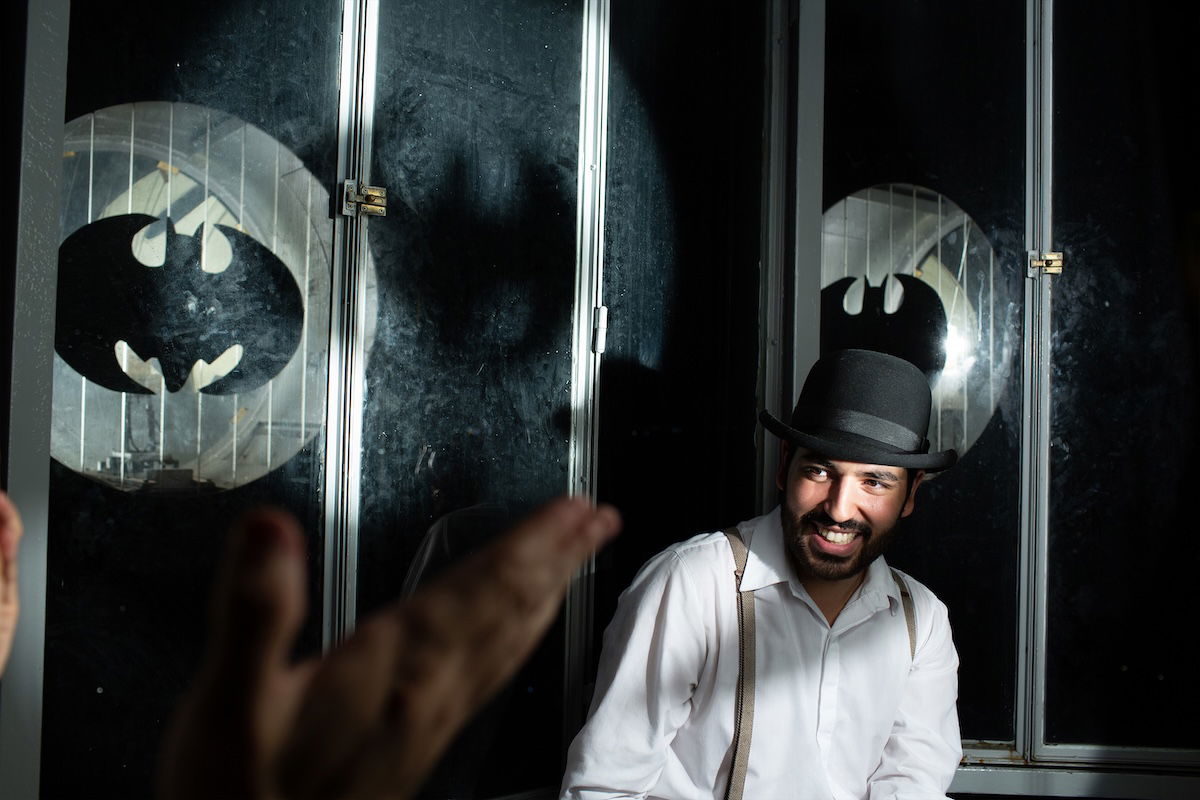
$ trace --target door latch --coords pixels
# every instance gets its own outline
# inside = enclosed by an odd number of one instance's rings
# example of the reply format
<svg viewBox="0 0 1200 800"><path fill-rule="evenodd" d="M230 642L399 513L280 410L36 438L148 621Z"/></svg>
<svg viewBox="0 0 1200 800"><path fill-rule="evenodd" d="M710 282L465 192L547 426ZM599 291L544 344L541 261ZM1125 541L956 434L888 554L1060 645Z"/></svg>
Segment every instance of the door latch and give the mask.
<svg viewBox="0 0 1200 800"><path fill-rule="evenodd" d="M361 184L352 179L348 179L343 182L343 200L341 213L346 216L356 216L360 214L375 216L386 216L387 196L386 188Z"/></svg>
<svg viewBox="0 0 1200 800"><path fill-rule="evenodd" d="M1039 254L1035 251L1028 251L1027 277L1034 278L1040 274L1053 275L1061 275L1063 268L1063 254L1059 252L1054 252Z"/></svg>

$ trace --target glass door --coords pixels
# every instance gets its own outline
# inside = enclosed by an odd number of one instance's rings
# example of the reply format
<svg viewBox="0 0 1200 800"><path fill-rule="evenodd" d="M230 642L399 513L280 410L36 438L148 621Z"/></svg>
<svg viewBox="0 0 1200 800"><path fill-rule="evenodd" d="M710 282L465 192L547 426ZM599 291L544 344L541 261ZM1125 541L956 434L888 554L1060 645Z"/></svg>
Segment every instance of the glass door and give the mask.
<svg viewBox="0 0 1200 800"><path fill-rule="evenodd" d="M149 798L161 734L197 663L204 636L210 582L228 527L241 511L263 502L286 507L299 517L310 533L310 593L320 595L321 514L332 243L328 191L334 167L340 6L323 0L212 4L186 1L177 3L77 4L71 10L52 417L41 786L42 797L113 795ZM301 650L320 647L319 613L301 634Z"/></svg>
<svg viewBox="0 0 1200 800"><path fill-rule="evenodd" d="M1039 722L1038 755L1045 760L1193 764L1200 758L1200 739L1192 720L1200 699L1189 649L1177 644L1200 608L1190 577L1200 553L1190 516L1190 467L1200 447L1200 353L1196 336L1196 203L1189 188L1197 170L1188 118L1177 114L1177 102L1194 94L1193 83L1174 55L1197 31L1196 14L1180 11L1143 14L1135 3L1122 2L1095 16L1066 2L1054 5L1054 249L1064 252L1063 274L1053 279L1048 448L1051 487L1045 548L1044 717Z"/></svg>
<svg viewBox="0 0 1200 800"><path fill-rule="evenodd" d="M387 216L369 220L369 251L377 310L369 336L363 414L360 522L358 533L357 610L360 616L418 587L450 562L481 545L532 508L569 489L576 280L583 2L550 3L407 0L380 6L370 182L387 190ZM458 738L424 788L423 797L496 797L559 784L562 743L565 628L560 619L526 666Z"/></svg>
<svg viewBox="0 0 1200 800"><path fill-rule="evenodd" d="M930 379L935 404L929 430L932 450L955 447L961 459L953 469L927 480L887 559L932 588L949 608L961 664L958 708L965 747L1005 758L1016 748L1022 399L1021 386L1024 183L1024 9L1017 5L988 7L987 13L959 14L937 3L915 10L867 3L829 3L827 15L820 340L822 350L849 346L888 351L917 363Z"/></svg>
<svg viewBox="0 0 1200 800"><path fill-rule="evenodd" d="M576 376L595 373L602 342L593 347L590 263L581 246L581 182L594 226L601 188L579 179L584 20L591 13L589 64L603 60L593 4L389 4L283 0L268 4L79 7L71 14L54 373L44 697L41 712L41 794L149 796L160 736L200 657L210 580L230 521L253 504L272 503L292 510L308 528L312 605L299 650L335 643L363 615L408 592L551 496L589 486L578 442L590 435L591 399ZM561 620L525 668L462 736L426 788L427 795L496 796L558 784L562 747L567 625ZM359 204L358 191L381 200L386 216Z"/></svg>

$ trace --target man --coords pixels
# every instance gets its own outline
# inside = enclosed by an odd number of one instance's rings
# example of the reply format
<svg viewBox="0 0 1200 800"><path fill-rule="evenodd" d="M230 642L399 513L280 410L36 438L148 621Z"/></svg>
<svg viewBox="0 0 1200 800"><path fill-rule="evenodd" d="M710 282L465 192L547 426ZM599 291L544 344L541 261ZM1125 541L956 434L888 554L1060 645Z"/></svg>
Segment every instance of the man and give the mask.
<svg viewBox="0 0 1200 800"><path fill-rule="evenodd" d="M930 454L926 434L931 402L925 375L908 362L880 353L846 349L829 354L812 367L788 426L763 412L762 424L787 442L777 482L783 497L781 508L737 526L749 551L739 587L754 613L750 654L745 705L752 706L752 719L739 715L739 615L733 539L720 532L698 536L667 549L646 565L622 597L606 636L589 720L570 748L561 797L571 800L628 797L692 800L724 798L733 777L734 795L756 800L787 798L943 798L961 754L956 708L957 659L944 606L921 583L891 570L881 557L899 519L912 511L917 488L927 472L947 468L957 459L953 450ZM749 745L746 768L732 769L736 726L742 746Z"/></svg>

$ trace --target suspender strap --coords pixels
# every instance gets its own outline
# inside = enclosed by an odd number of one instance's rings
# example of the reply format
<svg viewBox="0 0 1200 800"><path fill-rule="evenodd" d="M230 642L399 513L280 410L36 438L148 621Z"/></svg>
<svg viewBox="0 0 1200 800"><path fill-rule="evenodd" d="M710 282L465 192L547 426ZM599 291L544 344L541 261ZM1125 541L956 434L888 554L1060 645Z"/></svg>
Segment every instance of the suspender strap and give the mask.
<svg viewBox="0 0 1200 800"><path fill-rule="evenodd" d="M739 657L738 685L735 707L735 720L730 777L724 800L741 800L746 779L753 724L755 685L755 616L753 591L741 591L741 583L748 560L748 551L737 527L724 530L732 550L735 566L734 575L738 598ZM898 571L891 569L893 577L900 592L909 637L910 657L915 658L916 644L916 626L913 600L906 583Z"/></svg>
<svg viewBox="0 0 1200 800"><path fill-rule="evenodd" d="M906 583L900 573L894 567L891 571L895 582L900 592L908 631L911 658L915 659L916 643L916 627L913 600Z"/></svg>
<svg viewBox="0 0 1200 800"><path fill-rule="evenodd" d="M724 531L732 549L735 565L734 574L738 593L739 659L738 685L735 709L735 721L730 779L725 795L726 800L741 800L746 777L753 722L755 687L755 631L754 596L752 591L742 591L740 587L748 558L748 551L737 528L731 528Z"/></svg>

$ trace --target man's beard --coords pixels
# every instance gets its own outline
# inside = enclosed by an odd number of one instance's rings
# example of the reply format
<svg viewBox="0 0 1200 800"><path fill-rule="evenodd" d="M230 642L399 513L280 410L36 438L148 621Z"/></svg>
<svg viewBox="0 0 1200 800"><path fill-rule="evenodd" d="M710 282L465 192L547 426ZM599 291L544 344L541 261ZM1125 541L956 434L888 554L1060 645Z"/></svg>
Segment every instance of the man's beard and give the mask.
<svg viewBox="0 0 1200 800"><path fill-rule="evenodd" d="M803 515L798 515L785 503L781 510L781 519L785 542L791 562L800 578L814 578L824 580L839 580L852 577L863 572L879 557L884 553L894 537L898 519L885 529L877 530L866 523L855 520L841 521L832 520L826 512L817 507ZM817 532L806 533L805 528L810 526L837 527L843 530L856 532L862 539L862 544L852 556L836 556L811 547L810 536L819 536Z"/></svg>

